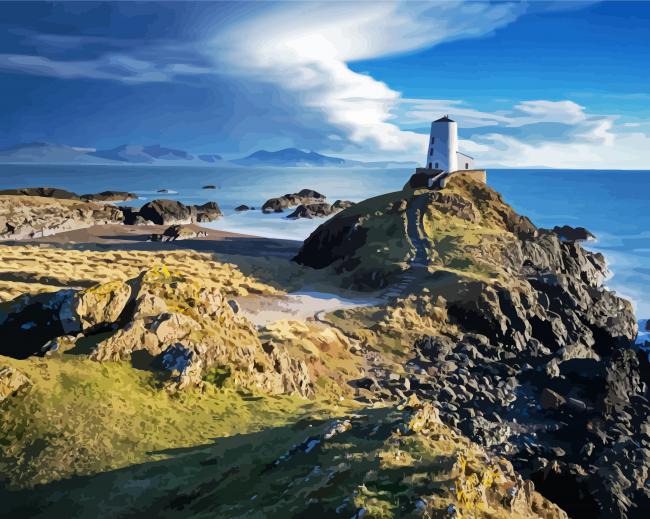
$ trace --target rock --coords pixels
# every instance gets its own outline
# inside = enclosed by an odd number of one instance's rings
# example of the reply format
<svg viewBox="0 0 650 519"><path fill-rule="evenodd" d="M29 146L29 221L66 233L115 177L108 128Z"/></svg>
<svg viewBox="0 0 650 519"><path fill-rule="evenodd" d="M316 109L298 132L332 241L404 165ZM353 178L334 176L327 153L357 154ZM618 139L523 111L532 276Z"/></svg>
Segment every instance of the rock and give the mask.
<svg viewBox="0 0 650 519"><path fill-rule="evenodd" d="M342 210L346 209L355 205L355 202L344 200L337 200L332 204L332 208L335 210Z"/></svg>
<svg viewBox="0 0 650 519"><path fill-rule="evenodd" d="M47 342L41 349L41 354L45 356L56 354L64 353L72 349L76 346L76 337L71 335L64 335L66 336L57 337Z"/></svg>
<svg viewBox="0 0 650 519"><path fill-rule="evenodd" d="M147 203L140 208L139 212L139 216L159 225L185 223L193 223L196 213L192 211L190 207L178 201L159 199Z"/></svg>
<svg viewBox="0 0 650 519"><path fill-rule="evenodd" d="M114 281L74 293L65 298L59 310L59 318L64 332L69 333L92 330L107 326L117 321L125 307L131 295L131 287L126 283L119 281Z"/></svg>
<svg viewBox="0 0 650 519"><path fill-rule="evenodd" d="M30 386L31 384L30 380L22 373L13 367L5 366L0 368L0 403L15 395L22 389Z"/></svg>
<svg viewBox="0 0 650 519"><path fill-rule="evenodd" d="M157 190L157 193L165 193L165 194L170 192L170 190L165 188L164 188Z"/></svg>
<svg viewBox="0 0 650 519"><path fill-rule="evenodd" d="M254 210L254 207L251 207L247 205L240 205L235 208L235 211L239 212L243 211Z"/></svg>
<svg viewBox="0 0 650 519"><path fill-rule="evenodd" d="M264 213L283 212L284 209L301 205L315 204L324 202L325 196L313 190L308 189L304 189L296 193L290 193L277 198L272 198L266 201L262 206L262 210Z"/></svg>
<svg viewBox="0 0 650 519"><path fill-rule="evenodd" d="M31 187L29 188L21 188L0 190L0 196L32 196L65 199L79 199L79 197L76 193L57 188L43 187Z"/></svg>
<svg viewBox="0 0 650 519"><path fill-rule="evenodd" d="M540 396L539 401L540 404L543 409L559 409L566 403L566 399L562 396L555 392L547 388L544 388Z"/></svg>
<svg viewBox="0 0 650 519"><path fill-rule="evenodd" d="M202 205L193 206L196 211L196 222L209 222L217 219L223 215L217 203L215 202L208 202Z"/></svg>
<svg viewBox="0 0 650 519"><path fill-rule="evenodd" d="M566 225L562 226L555 226L552 230L561 240L566 241L582 241L593 240L596 238L593 234L583 227L573 227Z"/></svg>
<svg viewBox="0 0 650 519"><path fill-rule="evenodd" d="M99 193L93 194L89 194L81 195L80 197L82 200L94 202L117 202L133 200L137 200L139 197L135 194L129 192L115 191L104 191Z"/></svg>
<svg viewBox="0 0 650 519"><path fill-rule="evenodd" d="M95 225L123 223L123 214L118 208L109 204L86 202L74 199L17 195L0 196L0 239L25 239L42 237L65 231L89 227Z"/></svg>
<svg viewBox="0 0 650 519"><path fill-rule="evenodd" d="M172 225L165 230L162 234L152 234L149 241L158 242L164 242L199 238L208 236L207 232L194 229L194 228L182 225Z"/></svg>
<svg viewBox="0 0 650 519"><path fill-rule="evenodd" d="M216 185L208 184L203 186L202 189L217 189L217 187Z"/></svg>
<svg viewBox="0 0 650 519"><path fill-rule="evenodd" d="M209 202L199 206L189 206L177 201L160 199L144 204L137 215L158 225L177 224L186 224L198 222L208 222L218 218L222 215L220 208L215 202Z"/></svg>
<svg viewBox="0 0 650 519"><path fill-rule="evenodd" d="M305 218L310 219L316 217L324 217L329 216L334 213L332 207L329 203L323 202L318 203L314 203L298 206L291 214L286 217L290 219Z"/></svg>

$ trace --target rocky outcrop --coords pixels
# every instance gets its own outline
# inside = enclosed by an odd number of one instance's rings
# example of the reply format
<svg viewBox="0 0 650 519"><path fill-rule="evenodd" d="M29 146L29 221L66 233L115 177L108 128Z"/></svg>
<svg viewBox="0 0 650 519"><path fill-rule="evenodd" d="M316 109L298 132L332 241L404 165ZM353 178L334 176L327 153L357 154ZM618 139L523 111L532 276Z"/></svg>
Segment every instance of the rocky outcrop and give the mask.
<svg viewBox="0 0 650 519"><path fill-rule="evenodd" d="M321 202L306 204L302 204L295 209L294 212L286 217L291 219L306 218L311 219L317 217L325 217L329 216L354 205L354 202L338 200L333 205L326 202Z"/></svg>
<svg viewBox="0 0 650 519"><path fill-rule="evenodd" d="M566 225L562 226L556 226L551 230L561 239L567 241L584 241L593 240L596 238L593 234L583 227L573 227Z"/></svg>
<svg viewBox="0 0 650 519"><path fill-rule="evenodd" d="M161 234L152 234L149 241L158 242L163 242L183 240L206 237L207 233L191 227L182 225L174 225L169 227Z"/></svg>
<svg viewBox="0 0 650 519"><path fill-rule="evenodd" d="M300 205L305 205L318 203L322 203L326 197L316 191L309 189L303 189L297 193L289 193L277 198L272 198L266 201L262 206L263 213L282 212L288 208Z"/></svg>
<svg viewBox="0 0 650 519"><path fill-rule="evenodd" d="M137 195L129 192L117 191L104 191L99 193L91 194L80 195L80 199L88 201L97 202L118 202L134 200L138 199Z"/></svg>
<svg viewBox="0 0 650 519"><path fill-rule="evenodd" d="M73 199L63 199L48 197L8 195L0 197L0 239L7 239L11 240L41 237L65 231L89 227L95 225L123 223L123 214L116 206L81 201Z"/></svg>
<svg viewBox="0 0 650 519"><path fill-rule="evenodd" d="M147 203L141 207L139 211L135 214L130 208L127 223L132 221L135 222L138 217L159 225L186 224L200 222L210 222L223 215L218 205L214 202L208 202L202 205L186 205L178 201L172 200L158 199Z"/></svg>
<svg viewBox="0 0 650 519"><path fill-rule="evenodd" d="M239 212L251 210L253 210L256 208L243 204L241 205L240 205L235 208L235 211Z"/></svg>
<svg viewBox="0 0 650 519"><path fill-rule="evenodd" d="M67 290L35 296L24 296L13 302L12 308L0 326L0 334L5 339L0 346L0 354L20 358L36 355L50 355L71 349L75 343L86 337L93 338L96 345L89 357L100 362L131 359L138 351L146 356L151 367L166 373L166 387L171 390L201 386L214 369L226 372L228 381L235 386L277 394L289 392L308 397L313 391L310 375L304 362L292 358L283 346L271 342L261 343L251 323L235 312L235 308L218 288L204 286L197 280L190 279L162 268L143 272L140 276L127 282L115 281L82 290Z"/></svg>
<svg viewBox="0 0 650 519"><path fill-rule="evenodd" d="M79 195L73 192L57 188L41 187L35 187L31 188L18 188L14 189L0 190L0 196L32 196L74 200L81 200L91 202L113 202L133 200L138 199L138 196L130 192L116 191L104 191L99 193L91 194Z"/></svg>
<svg viewBox="0 0 650 519"><path fill-rule="evenodd" d="M33 196L53 198L64 199L79 199L79 196L75 193L63 189L46 187L33 187L29 188L21 188L0 190L0 196Z"/></svg>
<svg viewBox="0 0 650 519"><path fill-rule="evenodd" d="M368 200L340 213L319 227L305 242L296 260L315 268L329 267L354 286L374 289L394 283L410 274L408 290L439 302L439 335L428 333L414 343L407 361L395 366L386 360L378 363L356 384L375 398L388 393L397 401L414 394L436 405L443 423L450 424L494 453L508 458L522 475L532 480L540 491L574 517L642 517L650 504L649 472L650 454L648 387L650 372L647 355L633 345L639 328L630 303L602 286L608 273L604 256L583 249L578 241L589 237L589 232L573 228L539 229L507 205L498 193L479 182L460 176L451 178L443 190L403 191ZM422 242L425 266L415 264L410 228ZM422 311L422 323L429 315L426 305ZM394 245L381 256L392 238Z"/></svg>

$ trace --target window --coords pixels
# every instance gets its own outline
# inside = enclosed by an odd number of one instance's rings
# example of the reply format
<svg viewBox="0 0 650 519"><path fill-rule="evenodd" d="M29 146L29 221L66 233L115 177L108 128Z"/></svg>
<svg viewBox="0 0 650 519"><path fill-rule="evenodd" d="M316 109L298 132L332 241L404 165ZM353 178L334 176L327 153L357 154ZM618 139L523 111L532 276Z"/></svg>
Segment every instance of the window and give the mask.
<svg viewBox="0 0 650 519"><path fill-rule="evenodd" d="M430 148L429 152L429 156L432 156L433 154L433 148Z"/></svg>
<svg viewBox="0 0 650 519"><path fill-rule="evenodd" d="M438 162L436 162L435 165L435 169L438 169Z"/></svg>
<svg viewBox="0 0 650 519"><path fill-rule="evenodd" d="M433 145L435 142L435 137L431 137L431 144Z"/></svg>
<svg viewBox="0 0 650 519"><path fill-rule="evenodd" d="M430 161L428 166L430 170L431 168L432 170L432 164Z"/></svg>
<svg viewBox="0 0 650 519"><path fill-rule="evenodd" d="M465 169L468 170L469 168L469 163L465 163Z"/></svg>

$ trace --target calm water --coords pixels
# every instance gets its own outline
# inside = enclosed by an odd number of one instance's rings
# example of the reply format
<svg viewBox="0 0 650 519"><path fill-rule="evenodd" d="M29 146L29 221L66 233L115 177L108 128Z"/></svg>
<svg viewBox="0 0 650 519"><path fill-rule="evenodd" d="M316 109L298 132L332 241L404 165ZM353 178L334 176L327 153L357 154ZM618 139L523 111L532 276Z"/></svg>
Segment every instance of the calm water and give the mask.
<svg viewBox="0 0 650 519"><path fill-rule="evenodd" d="M338 198L358 201L371 196L400 189L413 171L406 169L376 170L353 169L265 168L198 168L171 166L82 166L0 165L0 188L39 186L59 187L81 193L88 193L111 189L135 192L141 197L140 203L156 198L173 198L188 203L218 202L224 213L224 218L210 225L214 228L272 237L303 239L323 220L288 220L281 215L264 215L259 211L236 213L233 208L241 204L260 206L268 198L307 188L322 192L332 202ZM488 170L488 181L518 211L529 216L535 224L546 227L565 224L588 227L599 239L589 247L605 254L614 276L608 281L608 286L636 303L638 317L650 317L650 171L498 170ZM204 190L201 186L214 183L220 189ZM155 193L159 188L173 191L166 194Z"/></svg>

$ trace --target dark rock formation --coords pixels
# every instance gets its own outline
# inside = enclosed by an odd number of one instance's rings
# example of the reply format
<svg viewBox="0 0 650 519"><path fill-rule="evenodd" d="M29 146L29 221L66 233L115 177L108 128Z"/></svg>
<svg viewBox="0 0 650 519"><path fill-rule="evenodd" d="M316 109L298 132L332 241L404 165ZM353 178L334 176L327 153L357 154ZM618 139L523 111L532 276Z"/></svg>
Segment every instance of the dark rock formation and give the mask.
<svg viewBox="0 0 650 519"><path fill-rule="evenodd" d="M67 199L79 199L79 196L75 193L63 189L46 187L35 187L31 188L21 188L0 190L0 196L6 195L9 196L36 196L52 198Z"/></svg>
<svg viewBox="0 0 650 519"><path fill-rule="evenodd" d="M149 202L140 208L137 216L159 225L176 224L183 224L199 222L208 222L219 218L222 214L219 207L215 202L211 202L198 206L188 206L178 201L160 199ZM133 221L137 217L130 211L128 221Z"/></svg>
<svg viewBox="0 0 650 519"><path fill-rule="evenodd" d="M563 240L568 241L581 241L592 240L596 238L593 234L583 227L573 227L566 225L562 226L556 226L551 230L556 234Z"/></svg>
<svg viewBox="0 0 650 519"><path fill-rule="evenodd" d="M353 203L354 202L337 200L333 205L326 202L321 202L306 204L302 204L286 217L291 219L304 218L327 217L355 204Z"/></svg>
<svg viewBox="0 0 650 519"><path fill-rule="evenodd" d="M163 188L156 191L159 193L169 193L170 191L169 189Z"/></svg>
<svg viewBox="0 0 650 519"><path fill-rule="evenodd" d="M331 204L325 202L321 202L319 203L314 203L301 205L296 208L291 214L286 217L290 219L305 218L310 219L316 217L323 217L330 216L334 211Z"/></svg>
<svg viewBox="0 0 650 519"><path fill-rule="evenodd" d="M140 208L139 212L139 216L154 223L159 225L179 223L191 223L194 216L190 207L178 201L159 199L147 203Z"/></svg>
<svg viewBox="0 0 650 519"><path fill-rule="evenodd" d="M287 208L315 203L322 203L326 197L323 195L313 190L307 189L303 189L297 193L292 193L286 194L281 197L269 199L263 204L262 209L263 213L280 212Z"/></svg>
<svg viewBox="0 0 650 519"><path fill-rule="evenodd" d="M201 205L194 206L190 206L196 211L196 222L208 222L213 221L217 219L223 215L217 203L215 202L208 202Z"/></svg>
<svg viewBox="0 0 650 519"><path fill-rule="evenodd" d="M172 225L165 230L162 234L152 234L149 241L158 242L174 241L206 237L208 233L183 225Z"/></svg>
<svg viewBox="0 0 650 519"><path fill-rule="evenodd" d="M103 202L116 202L134 200L138 199L138 196L132 193L119 191L104 191L99 193L94 194L90 194L80 195L81 199L86 201Z"/></svg>
<svg viewBox="0 0 650 519"><path fill-rule="evenodd" d="M212 184L208 184L203 186L202 189L217 189L217 186Z"/></svg>
<svg viewBox="0 0 650 519"><path fill-rule="evenodd" d="M256 208L246 205L243 204L238 206L235 209L235 211L239 212L244 211L253 210Z"/></svg>

